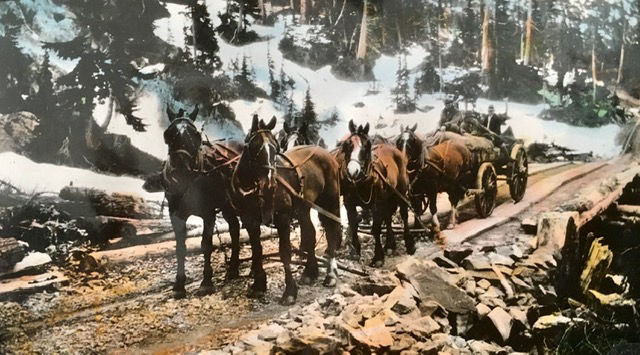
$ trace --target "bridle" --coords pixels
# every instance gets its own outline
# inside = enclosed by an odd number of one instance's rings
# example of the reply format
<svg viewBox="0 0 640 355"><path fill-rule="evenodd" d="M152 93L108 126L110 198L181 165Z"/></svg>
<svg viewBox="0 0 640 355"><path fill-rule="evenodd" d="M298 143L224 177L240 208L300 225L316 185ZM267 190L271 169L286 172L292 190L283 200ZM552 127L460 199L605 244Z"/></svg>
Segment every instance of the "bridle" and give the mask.
<svg viewBox="0 0 640 355"><path fill-rule="evenodd" d="M373 158L369 160L368 165L367 162L361 162L358 160L353 158L353 150L350 154L349 160L344 163L341 169L341 174L342 178L349 182L353 184L361 183L371 177L372 163ZM363 168L359 177L352 177L348 174L347 169L350 162L355 162ZM341 143L343 146L341 150L344 152L344 145L351 140L352 136L358 136L362 142L363 141L362 137L357 133L353 133L348 137ZM361 147L365 145L361 143Z"/></svg>
<svg viewBox="0 0 640 355"><path fill-rule="evenodd" d="M425 150L424 143L422 147L421 147L419 156L415 159L411 159L408 152L406 148L406 143L408 140L405 143L405 149L403 149L403 153L405 153L407 160L407 171L410 176L414 174L419 175L424 168L425 162ZM417 140L421 139L416 136L414 132L409 129L404 131L403 133L408 133L410 137L417 141ZM417 167L413 169L409 169L410 166L414 166Z"/></svg>
<svg viewBox="0 0 640 355"><path fill-rule="evenodd" d="M247 157L252 168L263 168L269 170L269 185L272 186L275 184L275 176L277 173L277 168L275 164L276 157L280 154L280 147L271 130L265 129L260 129L253 132L245 141L244 151L242 155ZM239 193L244 197L257 193L262 196L262 192L258 183L258 179L254 176L252 176L252 180L253 186L246 188L239 183L238 172L239 168L235 168L232 175L231 184L231 188ZM268 159L266 164L256 166L257 157L261 151L271 148L276 152L273 163ZM253 154L249 155L249 150L253 141L258 137L262 137L264 140L259 150Z"/></svg>

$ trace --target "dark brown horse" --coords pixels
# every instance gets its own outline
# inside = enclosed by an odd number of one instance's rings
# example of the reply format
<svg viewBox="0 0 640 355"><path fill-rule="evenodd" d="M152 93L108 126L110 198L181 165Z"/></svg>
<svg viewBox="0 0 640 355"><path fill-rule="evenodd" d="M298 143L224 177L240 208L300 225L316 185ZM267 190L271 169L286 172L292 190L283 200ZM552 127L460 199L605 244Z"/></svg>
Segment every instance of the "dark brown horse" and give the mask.
<svg viewBox="0 0 640 355"><path fill-rule="evenodd" d="M401 133L396 142L396 147L406 155L408 161L407 168L411 183L412 204L417 214L425 210L422 205L423 197L426 197L434 224L439 228L440 226L437 216L437 202L436 197L439 192L447 192L452 208L449 228L453 228L456 224L457 212L456 208L459 201L464 197L465 191L464 186L470 170L471 158L471 153L461 140L455 139L445 140L441 143L437 143L433 146L428 146L415 134L416 126L401 128Z"/></svg>
<svg viewBox="0 0 640 355"><path fill-rule="evenodd" d="M317 146L300 146L281 155L279 145L272 132L276 122L275 116L267 125L255 115L253 119L252 126L246 138L244 150L232 177L230 191L233 201L241 215L243 223L249 233L251 243L254 281L250 291L250 296L259 297L266 291L266 275L262 267L262 248L260 244L260 224L275 224L279 237L279 254L284 267L286 286L281 300L282 304L293 304L297 296L297 287L290 268L291 256L290 231L292 218L297 217L301 228L301 244L306 246L307 260L302 277L303 284L313 282L318 276L318 267L315 252L315 229L310 218L310 206L318 207L332 215L333 219L325 214L319 213L320 220L325 230L328 245L326 252L328 258L327 273L324 282L325 286L335 286L337 279L337 264L335 260L335 253L341 242L339 197L340 189L337 163L327 151Z"/></svg>
<svg viewBox="0 0 640 355"><path fill-rule="evenodd" d="M220 210L224 218L228 223L232 242L231 265L227 272L227 278L238 277L239 257L239 226L238 219L227 198L225 186L232 169L232 165L242 148L241 143L233 142L226 144L219 142L212 144L202 142L201 135L193 123L197 117L198 107L186 118L182 110L177 114L167 108L170 124L164 133L164 139L168 147L169 157L164 166L162 173L162 184L168 203L170 217L176 240L177 274L173 289L175 298L181 298L186 296L185 286L186 224L188 217L194 215L203 218L204 225L201 245L204 256L204 271L199 293L208 294L214 291L212 281L212 269L210 259L213 248L212 240L216 211Z"/></svg>
<svg viewBox="0 0 640 355"><path fill-rule="evenodd" d="M351 120L349 126L350 133L348 137L340 142L334 154L341 168L341 186L348 217L353 250L358 257L361 250L358 234L359 219L356 210L357 206L371 210L373 219L372 224L372 233L375 239L375 248L374 257L371 264L375 266L383 266L385 254L380 238L382 223L387 223L387 235L385 243L385 250L390 251L396 250L396 245L392 227L392 218L399 205L404 225L404 232L405 246L408 254L412 254L416 251L413 238L409 233L407 219L408 218L407 207L397 194L405 195L409 186L409 182L406 167L406 160L400 151L390 144L382 144L372 145L372 139L368 136L369 124L357 127Z"/></svg>

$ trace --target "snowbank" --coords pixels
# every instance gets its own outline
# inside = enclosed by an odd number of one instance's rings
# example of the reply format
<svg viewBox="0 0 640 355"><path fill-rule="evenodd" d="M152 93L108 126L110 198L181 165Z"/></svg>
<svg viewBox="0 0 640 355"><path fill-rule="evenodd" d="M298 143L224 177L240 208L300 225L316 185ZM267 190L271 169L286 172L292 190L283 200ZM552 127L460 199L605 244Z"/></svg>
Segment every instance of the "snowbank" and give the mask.
<svg viewBox="0 0 640 355"><path fill-rule="evenodd" d="M164 197L163 193L148 193L142 189L143 180L136 178L101 174L82 169L43 163L37 163L25 157L12 152L0 153L0 179L10 183L26 193L49 192L57 193L64 187L71 183L75 186L82 187L89 187L104 190L108 193L118 192L138 195L148 200L161 201Z"/></svg>

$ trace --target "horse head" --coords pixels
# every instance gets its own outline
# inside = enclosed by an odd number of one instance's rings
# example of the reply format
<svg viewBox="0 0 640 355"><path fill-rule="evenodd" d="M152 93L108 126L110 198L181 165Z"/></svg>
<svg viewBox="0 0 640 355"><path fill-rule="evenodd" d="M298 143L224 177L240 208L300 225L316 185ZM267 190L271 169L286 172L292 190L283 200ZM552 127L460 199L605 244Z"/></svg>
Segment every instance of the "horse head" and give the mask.
<svg viewBox="0 0 640 355"><path fill-rule="evenodd" d="M414 171L422 166L423 148L423 141L416 135L417 124L415 124L411 127L403 127L401 124L400 130L400 134L396 140L395 145L406 157L408 162L407 165L407 170Z"/></svg>
<svg viewBox="0 0 640 355"><path fill-rule="evenodd" d="M368 134L370 126L368 122L365 126L359 125L357 128L352 119L349 123L349 128L350 134L338 144L338 152L343 155L346 166L346 178L352 181L356 181L364 179L368 176L372 160L372 141Z"/></svg>
<svg viewBox="0 0 640 355"><path fill-rule="evenodd" d="M283 126L283 134L281 139L280 144L284 151L287 151L291 149L296 146L312 144L308 138L308 125L306 122L301 124L297 129L290 127L286 120Z"/></svg>
<svg viewBox="0 0 640 355"><path fill-rule="evenodd" d="M276 119L275 115L267 124L255 114L252 121L252 125L245 139L245 145L241 161L245 164L255 173L254 180L261 184L266 182L269 186L273 186L273 182L277 157L280 151L279 144L272 131L276 123Z"/></svg>
<svg viewBox="0 0 640 355"><path fill-rule="evenodd" d="M169 159L169 164L175 169L184 169L188 171L192 170L199 150L202 142L202 138L200 133L194 124L196 118L199 110L197 104L195 108L186 118L184 115L184 110L180 109L177 114L167 107L167 113L170 124L163 134L165 143L168 145Z"/></svg>

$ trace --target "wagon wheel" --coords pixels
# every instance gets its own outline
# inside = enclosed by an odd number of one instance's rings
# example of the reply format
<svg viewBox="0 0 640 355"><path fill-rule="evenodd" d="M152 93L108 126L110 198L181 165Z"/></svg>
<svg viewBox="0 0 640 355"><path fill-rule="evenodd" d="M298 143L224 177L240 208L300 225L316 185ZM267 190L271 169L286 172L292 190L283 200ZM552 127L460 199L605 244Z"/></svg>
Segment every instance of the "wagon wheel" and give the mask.
<svg viewBox="0 0 640 355"><path fill-rule="evenodd" d="M509 189L511 197L516 203L522 200L526 190L528 178L528 162L527 155L521 144L517 144L512 148L511 155L511 170L509 178Z"/></svg>
<svg viewBox="0 0 640 355"><path fill-rule="evenodd" d="M482 191L475 195L475 203L478 214L483 218L490 216L495 206L497 191L497 179L495 171L491 163L486 162L481 165L478 171L477 177L476 188Z"/></svg>

